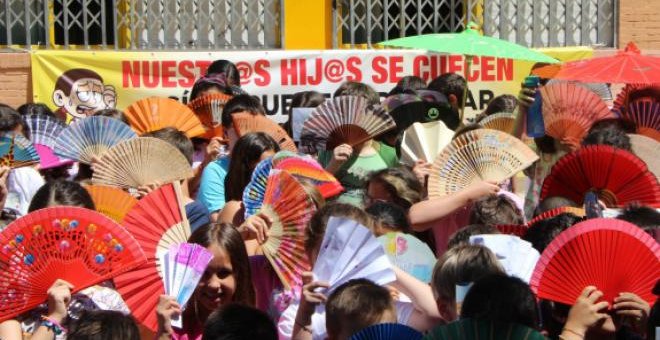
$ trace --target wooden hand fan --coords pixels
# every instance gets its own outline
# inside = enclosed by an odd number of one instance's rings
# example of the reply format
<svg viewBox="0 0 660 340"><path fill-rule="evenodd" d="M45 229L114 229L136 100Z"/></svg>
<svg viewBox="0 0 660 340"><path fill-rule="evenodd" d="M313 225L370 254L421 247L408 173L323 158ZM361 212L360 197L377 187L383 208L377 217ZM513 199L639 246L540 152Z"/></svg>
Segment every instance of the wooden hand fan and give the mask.
<svg viewBox="0 0 660 340"><path fill-rule="evenodd" d="M310 265L306 255L304 246L305 236L305 229L316 209L315 205L300 183L288 173L280 171L269 176L263 203L259 212L269 216L273 222L269 231L267 240L262 246L262 250L285 287L288 290L294 287L302 288L302 271L310 271Z"/></svg>
<svg viewBox="0 0 660 340"><path fill-rule="evenodd" d="M142 198L124 218L124 226L131 233L142 248L147 258L146 263L115 278L114 283L137 321L153 331L157 330L157 323L155 311L158 302L159 296L165 293L162 281L164 274L158 259L160 255L167 252L172 245L186 242L190 236L191 230L186 217L181 197L180 187L179 183L172 183L161 187Z"/></svg>
<svg viewBox="0 0 660 340"><path fill-rule="evenodd" d="M599 120L607 118L614 118L614 116L609 110L603 100L594 93L583 87L568 83L555 83L557 84L547 85L541 88L542 103L544 124L545 124L546 134L559 140L566 139L581 141L586 134L593 123Z"/></svg>
<svg viewBox="0 0 660 340"><path fill-rule="evenodd" d="M564 213L570 213L575 215L579 217L584 217L586 214L584 209L575 207L566 206L564 207L560 207L549 210L538 215L528 221L527 226L531 227L536 223L540 221L554 217Z"/></svg>
<svg viewBox="0 0 660 340"><path fill-rule="evenodd" d="M11 168L16 168L33 165L39 163L40 158L32 142L19 134L11 133L6 133L0 137L0 165L7 166Z"/></svg>
<svg viewBox="0 0 660 340"><path fill-rule="evenodd" d="M500 112L487 116L477 123L485 128L496 130L511 134L513 133L515 122L515 117L513 114L506 112Z"/></svg>
<svg viewBox="0 0 660 340"><path fill-rule="evenodd" d="M430 197L435 198L457 192L478 181L485 180L500 182L511 177L529 166L537 160L538 156L520 140L510 135L500 131L487 129L476 129L468 132L454 139L435 159L429 179L428 191Z"/></svg>
<svg viewBox="0 0 660 340"><path fill-rule="evenodd" d="M310 150L331 150L342 144L357 145L373 138L396 127L395 122L381 106L370 106L364 98L352 96L340 96L331 100L327 100L321 105L317 107L308 119L304 122L301 134L301 145Z"/></svg>
<svg viewBox="0 0 660 340"><path fill-rule="evenodd" d="M216 137L223 137L223 132L221 123L222 121L222 114L224 106L233 96L221 93L213 93L199 97L188 103L188 107L193 110L206 129L206 133L200 137L209 138Z"/></svg>
<svg viewBox="0 0 660 340"><path fill-rule="evenodd" d="M602 300L609 302L611 306L615 297L622 292L632 292L652 304L657 299L652 292L654 286L660 275L660 245L642 229L622 220L597 218L578 223L559 234L546 248L536 266L530 285L537 297L570 305L574 304L584 288L593 285L604 293Z"/></svg>
<svg viewBox="0 0 660 340"><path fill-rule="evenodd" d="M434 328L428 333L424 339L435 340L519 340L546 340L547 338L537 331L531 328L517 324L499 323L492 321L467 318Z"/></svg>
<svg viewBox="0 0 660 340"><path fill-rule="evenodd" d="M660 203L660 187L654 175L648 171L644 162L636 156L624 150L605 145L590 145L582 148L561 158L552 168L550 173L545 179L541 191L541 200L553 196L559 196L567 198L579 204L583 203L585 194L589 191L595 191L599 197L608 207L621 206L634 202L643 204L656 205Z"/></svg>
<svg viewBox="0 0 660 340"><path fill-rule="evenodd" d="M633 153L645 162L649 171L651 171L656 177L656 179L660 179L660 157L658 157L658 150L660 150L660 142L646 136L637 134L629 134Z"/></svg>
<svg viewBox="0 0 660 340"><path fill-rule="evenodd" d="M435 158L451 141L455 133L450 129L441 121L423 123L415 123L404 132L401 148L401 161L412 166L420 159L428 163L432 162Z"/></svg>
<svg viewBox="0 0 660 340"><path fill-rule="evenodd" d="M87 164L91 163L93 157L99 157L111 147L124 141L138 137L129 126L116 119L102 116L91 116L73 122L65 129L60 134L56 140L54 150L56 154L62 157L78 161Z"/></svg>
<svg viewBox="0 0 660 340"><path fill-rule="evenodd" d="M191 109L175 100L168 98L154 97L150 97L136 101L126 108L124 112L127 119L132 128L140 135L149 132L159 130L166 127L173 127L183 132L190 138L204 134L206 131L200 120Z"/></svg>
<svg viewBox="0 0 660 340"><path fill-rule="evenodd" d="M56 139L59 135L66 127L64 123L56 118L49 116L32 114L25 117L25 121L29 129L30 135L30 141L35 144L39 144L47 146L52 149L54 148Z"/></svg>
<svg viewBox="0 0 660 340"><path fill-rule="evenodd" d="M660 101L650 100L637 100L629 105L628 109L622 112L622 117L631 121L634 122L637 128L637 133L652 138L660 143Z"/></svg>
<svg viewBox="0 0 660 340"><path fill-rule="evenodd" d="M121 225L94 211L77 207L52 207L35 211L11 223L0 235L0 269L0 321L8 320L47 301L47 291L57 279L62 279L71 283L74 287L74 293L139 266L146 261L145 255L136 241Z"/></svg>
<svg viewBox="0 0 660 340"><path fill-rule="evenodd" d="M133 188L157 182L164 183L185 179L193 176L192 168L181 152L169 143L156 138L146 137L141 137L122 142L109 149L103 156L95 168L92 180L94 184L114 186L125 188Z"/></svg>
<svg viewBox="0 0 660 340"><path fill-rule="evenodd" d="M231 115L233 123L233 126L238 136L242 136L252 132L262 132L267 134L273 138L279 145L282 150L297 152L295 144L288 134L276 123L270 119L260 114L254 114L247 112L240 112Z"/></svg>
<svg viewBox="0 0 660 340"><path fill-rule="evenodd" d="M95 185L87 185L85 188L91 196L97 211L112 219L118 223L122 223L125 216L133 207L138 201L138 200L123 190L115 187Z"/></svg>

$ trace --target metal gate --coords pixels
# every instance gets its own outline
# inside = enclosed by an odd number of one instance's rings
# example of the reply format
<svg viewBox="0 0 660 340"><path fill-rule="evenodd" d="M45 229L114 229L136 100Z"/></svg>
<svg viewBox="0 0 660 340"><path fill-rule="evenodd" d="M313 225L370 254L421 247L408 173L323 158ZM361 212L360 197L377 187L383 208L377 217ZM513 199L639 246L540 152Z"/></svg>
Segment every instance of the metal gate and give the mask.
<svg viewBox="0 0 660 340"><path fill-rule="evenodd" d="M444 32L455 32L463 30L467 22L475 22L482 27L484 34L515 42L530 47L549 47L583 45L616 47L617 0L334 0L333 41L335 48L371 47L378 42L389 39L420 34Z"/></svg>
<svg viewBox="0 0 660 340"><path fill-rule="evenodd" d="M282 0L22 0L0 0L0 45L54 48L102 48L125 49L241 49L280 48L282 40Z"/></svg>

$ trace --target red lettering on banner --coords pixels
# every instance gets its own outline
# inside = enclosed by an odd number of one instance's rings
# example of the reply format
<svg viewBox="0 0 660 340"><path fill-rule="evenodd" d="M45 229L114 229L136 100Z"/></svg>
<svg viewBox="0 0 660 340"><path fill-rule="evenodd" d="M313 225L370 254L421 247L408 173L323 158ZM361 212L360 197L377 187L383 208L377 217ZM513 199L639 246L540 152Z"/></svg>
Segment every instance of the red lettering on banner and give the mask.
<svg viewBox="0 0 660 340"><path fill-rule="evenodd" d="M177 82L171 79L176 77L176 70L175 72L176 65L176 61L167 60L169 61L162 61L162 87L167 88L172 88L177 86Z"/></svg>
<svg viewBox="0 0 660 340"><path fill-rule="evenodd" d="M160 66L158 62L153 62L151 66L151 71L150 68L149 61L142 61L142 79L145 87L150 88L155 88L159 85L160 81Z"/></svg>
<svg viewBox="0 0 660 340"><path fill-rule="evenodd" d="M463 57L460 55L452 55L448 57L448 65L447 72L450 73L462 73L463 71ZM446 72L441 72L444 73Z"/></svg>
<svg viewBox="0 0 660 340"><path fill-rule="evenodd" d="M390 75L390 82L393 83L397 83L402 77L401 72L403 72L403 57L401 56L391 56L390 59L389 71Z"/></svg>
<svg viewBox="0 0 660 340"><path fill-rule="evenodd" d="M387 69L383 65L387 63L387 59L382 56L378 56L372 59L372 68L374 72L372 79L373 82L379 84L383 83L387 81Z"/></svg>
<svg viewBox="0 0 660 340"><path fill-rule="evenodd" d="M295 59L290 60L290 65L287 59L282 59L280 64L281 80L281 85L295 85L298 83L297 74L297 60Z"/></svg>
<svg viewBox="0 0 660 340"><path fill-rule="evenodd" d="M480 61L479 57L472 57L472 64L470 68L470 74L465 76L469 82L473 82L478 80L480 75L479 64L480 66Z"/></svg>
<svg viewBox="0 0 660 340"><path fill-rule="evenodd" d="M206 74L207 70L211 63L211 61L205 60L197 60L195 61L195 65L200 71L200 76Z"/></svg>
<svg viewBox="0 0 660 340"><path fill-rule="evenodd" d="M178 67L179 73L182 78L178 78L178 85L181 87L188 88L193 86L195 81L195 73L191 70L195 67L193 62L190 60L184 60L179 63Z"/></svg>
<svg viewBox="0 0 660 340"><path fill-rule="evenodd" d="M139 88L140 86L140 68L139 61L122 61L122 84L124 88L134 87ZM130 79L130 84L128 83Z"/></svg>
<svg viewBox="0 0 660 340"><path fill-rule="evenodd" d="M305 75L303 76L310 85L318 85L322 82L323 78L323 60L320 58L316 58L314 62L315 66L314 74L310 76Z"/></svg>
<svg viewBox="0 0 660 340"><path fill-rule="evenodd" d="M361 64L361 59L357 57L349 57L347 60L347 67L346 67L348 71L351 75L348 76L347 80L352 81L361 82L362 80L362 73L359 67Z"/></svg>
<svg viewBox="0 0 660 340"><path fill-rule="evenodd" d="M495 75L493 72L495 69L495 58L493 57L481 57L481 80L484 81L494 81L495 79Z"/></svg>
<svg viewBox="0 0 660 340"><path fill-rule="evenodd" d="M497 80L499 81L506 80L504 81L509 81L513 80L513 60L511 59L498 59L497 62Z"/></svg>
<svg viewBox="0 0 660 340"><path fill-rule="evenodd" d="M307 83L307 72L306 67L307 65L306 60L301 58L302 59L298 59L299 63L300 83L299 85L306 85Z"/></svg>
<svg viewBox="0 0 660 340"><path fill-rule="evenodd" d="M255 68L255 74L259 77L256 77L254 81L257 86L266 86L270 84L271 80L270 74L267 69L270 67L270 63L268 60L260 59L255 62L254 70Z"/></svg>
<svg viewBox="0 0 660 340"><path fill-rule="evenodd" d="M428 81L430 77L427 66L429 65L428 58L425 56L416 56L413 60L413 75L417 76L425 80L426 81ZM424 70L421 69L424 67Z"/></svg>

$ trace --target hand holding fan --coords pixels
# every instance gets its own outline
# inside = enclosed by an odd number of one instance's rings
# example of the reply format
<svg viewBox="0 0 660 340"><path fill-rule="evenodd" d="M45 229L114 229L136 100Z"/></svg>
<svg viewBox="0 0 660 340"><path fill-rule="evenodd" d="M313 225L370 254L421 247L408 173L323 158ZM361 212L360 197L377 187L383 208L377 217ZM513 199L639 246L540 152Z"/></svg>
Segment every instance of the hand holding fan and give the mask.
<svg viewBox="0 0 660 340"><path fill-rule="evenodd" d="M585 287L594 286L604 293L602 300L609 302L611 306L615 297L622 292L631 292L650 303L654 302L656 298L651 291L660 276L660 245L643 230L625 221L613 219L591 219L575 225L559 234L546 248L536 266L530 286L539 298L572 305Z"/></svg>
<svg viewBox="0 0 660 340"><path fill-rule="evenodd" d="M56 140L54 151L58 155L62 157L79 161L86 164L90 164L93 157L99 157L111 147L120 143L138 137L129 126L116 119L102 116L91 116L73 122L65 129L60 134Z"/></svg>
<svg viewBox="0 0 660 340"><path fill-rule="evenodd" d="M354 96L341 96L326 101L315 109L311 116L304 122L301 134L301 146L314 150L331 150L342 144L357 145L373 138L396 127L396 123L382 107L369 105L366 99Z"/></svg>
<svg viewBox="0 0 660 340"><path fill-rule="evenodd" d="M431 164L436 157L451 141L454 135L454 131L450 130L444 123L439 121L422 124L420 123L415 123L404 132L401 148L401 160L410 165L414 165L419 159Z"/></svg>
<svg viewBox="0 0 660 340"><path fill-rule="evenodd" d="M136 319L145 326L154 331L158 328L155 312L159 296L165 293L162 280L164 268L159 259L174 245L187 242L191 232L182 202L179 183L175 182L161 187L142 198L124 218L124 226L131 233L142 248L148 261L139 267L118 276L114 280L115 285Z"/></svg>
<svg viewBox="0 0 660 340"><path fill-rule="evenodd" d="M0 235L0 266L2 270L0 276L0 322L29 310L46 301L48 288L59 278L73 284L75 292L109 279L145 263L145 255L136 241L122 226L94 211L77 207L52 207L35 211L11 223Z"/></svg>
<svg viewBox="0 0 660 340"><path fill-rule="evenodd" d="M477 123L485 128L496 130L510 134L514 133L513 132L515 121L515 117L512 113L505 112L495 113L487 116Z"/></svg>
<svg viewBox="0 0 660 340"><path fill-rule="evenodd" d="M240 112L231 115L234 129L239 137L252 132L262 132L272 137L278 144L282 150L297 152L295 144L287 132L276 123L270 119L260 114L254 114L247 112Z"/></svg>
<svg viewBox="0 0 660 340"><path fill-rule="evenodd" d="M538 156L520 140L510 135L500 131L487 129L478 129L467 132L456 138L437 156L433 164L433 169L429 178L428 192L430 197L435 198L457 192L477 181L486 180L500 182L523 170L538 160Z"/></svg>
<svg viewBox="0 0 660 340"><path fill-rule="evenodd" d="M382 245L386 253L392 264L423 282L428 283L431 281L432 272L436 262L435 255L427 245L412 235L396 232L398 233L388 233L377 238Z"/></svg>
<svg viewBox="0 0 660 340"><path fill-rule="evenodd" d="M95 185L86 185L85 188L91 196L97 211L119 223L122 223L125 216L133 207L138 201L138 200L123 190L115 187Z"/></svg>
<svg viewBox="0 0 660 340"><path fill-rule="evenodd" d="M187 106L192 109L206 129L206 133L201 137L208 138L223 136L222 124L222 114L224 106L233 96L222 93L212 93L197 98L188 103Z"/></svg>
<svg viewBox="0 0 660 340"><path fill-rule="evenodd" d="M93 183L124 188L135 188L156 182L165 183L189 178L193 176L192 168L186 159L177 148L165 141L156 138L146 137L141 137L122 142L109 149L103 156L96 167L92 179Z"/></svg>
<svg viewBox="0 0 660 340"><path fill-rule="evenodd" d="M183 132L190 138L204 134L206 131L200 120L191 109L177 101L169 98L154 97L150 97L136 101L126 108L124 112L127 119L133 130L140 135L149 132L159 130L166 127L173 127Z"/></svg>
<svg viewBox="0 0 660 340"><path fill-rule="evenodd" d="M20 134L10 133L4 133L0 138L0 165L8 166L11 168L15 168L33 165L39 162L40 158L32 142L28 140Z"/></svg>

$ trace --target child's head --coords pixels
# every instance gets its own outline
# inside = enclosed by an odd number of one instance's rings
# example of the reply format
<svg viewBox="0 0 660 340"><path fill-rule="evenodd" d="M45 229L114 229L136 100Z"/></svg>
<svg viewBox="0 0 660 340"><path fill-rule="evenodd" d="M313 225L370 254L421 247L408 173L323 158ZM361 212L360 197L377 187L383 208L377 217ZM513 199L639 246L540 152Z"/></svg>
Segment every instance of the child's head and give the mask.
<svg viewBox="0 0 660 340"><path fill-rule="evenodd" d="M113 340L117 339L134 340L140 340L140 333L137 325L133 317L116 311L102 310L95 310L93 311L83 311L79 318L70 323L66 339L71 340Z"/></svg>
<svg viewBox="0 0 660 340"><path fill-rule="evenodd" d="M95 206L89 193L79 184L75 182L61 179L45 183L34 195L30 204L28 211L31 212L44 208L55 206L71 206L87 208L91 210L95 210Z"/></svg>
<svg viewBox="0 0 660 340"><path fill-rule="evenodd" d="M222 125L227 129L231 127L233 124L231 115L235 113L244 112L248 112L257 115L257 114L264 115L266 114L265 109L262 105L260 100L255 96L250 95L246 94L243 94L235 96L226 103L223 109L221 121Z"/></svg>
<svg viewBox="0 0 660 340"><path fill-rule="evenodd" d="M492 274L483 277L475 282L469 290L462 304L461 318L469 318L492 321L505 324L512 323L520 324L535 329L539 329L538 308L534 294L526 283L519 279L502 274Z"/></svg>
<svg viewBox="0 0 660 340"><path fill-rule="evenodd" d="M291 99L290 109L288 113L290 117L284 125L284 128L291 137L293 134L292 128L293 114L293 108L313 108L318 106L322 104L326 99L324 95L316 91L303 91L294 93Z"/></svg>
<svg viewBox="0 0 660 340"><path fill-rule="evenodd" d="M42 103L25 103L17 108L17 112L23 116L33 115L42 116L48 116L54 118L56 118L55 114L52 111L48 106Z"/></svg>
<svg viewBox="0 0 660 340"><path fill-rule="evenodd" d="M456 285L470 283L475 281L489 274L500 273L504 272L496 256L492 251L485 247L476 245L461 245L450 249L438 260L434 268L432 277L431 284L439 311L445 320L455 320L457 317L455 301L456 299Z"/></svg>
<svg viewBox="0 0 660 340"><path fill-rule="evenodd" d="M626 132L622 129L613 124L607 124L602 127L596 128L592 128L582 141L582 146L593 145L608 145L631 152L632 148L630 138Z"/></svg>
<svg viewBox="0 0 660 340"><path fill-rule="evenodd" d="M564 213L553 217L534 223L525 233L522 239L532 243L532 246L541 254L547 246L553 241L556 236L576 223L580 222L583 219L571 213Z"/></svg>
<svg viewBox="0 0 660 340"><path fill-rule="evenodd" d="M239 138L231 153L231 157L227 174L225 181L225 196L227 201L236 200L242 200L243 191L249 182L254 169L259 162L271 156L279 151L279 146L273 138L266 134L261 132L249 133Z"/></svg>
<svg viewBox="0 0 660 340"><path fill-rule="evenodd" d="M512 95L508 94L503 94L505 95L500 95L494 98L488 103L487 107L484 112L486 116L502 112L513 113L516 109L518 105L518 101L516 97Z"/></svg>
<svg viewBox="0 0 660 340"><path fill-rule="evenodd" d="M7 105L0 103L0 133L13 132L22 134L27 135L25 130L26 124L23 120L22 116L15 110Z"/></svg>
<svg viewBox="0 0 660 340"><path fill-rule="evenodd" d="M445 73L432 80L428 85L428 89L442 93L447 97L451 105L455 108L460 108L467 83L465 79L461 75L454 73Z"/></svg>
<svg viewBox="0 0 660 340"><path fill-rule="evenodd" d="M398 232L409 233L411 229L405 210L396 204L385 202L377 202L370 205L370 206L364 210L373 217L376 225L373 232L378 236L390 232Z"/></svg>
<svg viewBox="0 0 660 340"><path fill-rule="evenodd" d="M470 244L469 240L471 236L475 235L494 234L500 234L499 230L495 226L491 225L477 224L472 224L459 229L455 233L450 236L448 243L447 248L450 249L457 246Z"/></svg>
<svg viewBox="0 0 660 340"><path fill-rule="evenodd" d="M573 201L567 198L560 196L552 196L546 198L539 203L534 212L535 217L536 216L551 210L563 207L577 207L577 204Z"/></svg>
<svg viewBox="0 0 660 340"><path fill-rule="evenodd" d="M511 199L502 195L490 195L477 200L473 205L470 215L470 224L499 225L519 225L524 223L522 213Z"/></svg>
<svg viewBox="0 0 660 340"><path fill-rule="evenodd" d="M202 340L250 340L254 339L275 340L278 338L277 329L267 314L260 310L252 307L240 304L233 303L228 305L223 306L211 314L205 323Z"/></svg>
<svg viewBox="0 0 660 340"><path fill-rule="evenodd" d="M111 118L116 119L126 124L130 124L129 123L125 115L122 111L112 108L106 108L108 109L104 109L94 112L93 116L102 116Z"/></svg>
<svg viewBox="0 0 660 340"><path fill-rule="evenodd" d="M382 323L397 323L396 311L392 297L387 289L378 285L367 279L353 279L343 284L330 294L325 306L326 312L326 329L330 340L348 339L352 335L367 327Z"/></svg>
<svg viewBox="0 0 660 340"><path fill-rule="evenodd" d="M312 217L305 231L305 250L311 263L315 263L321 245L325 234L326 227L330 217L339 217L351 219L372 230L374 226L374 221L365 211L352 205L340 203L330 203L319 209Z"/></svg>
<svg viewBox="0 0 660 340"><path fill-rule="evenodd" d="M193 295L193 300L189 304L196 304L210 312L215 310L219 307L233 302L253 306L255 302L255 294L253 289L248 257L244 242L239 232L231 224L209 224L201 227L194 231L187 242L201 245L212 253L213 257L202 277Z"/></svg>
<svg viewBox="0 0 660 340"><path fill-rule="evenodd" d="M226 77L228 86L235 86L240 87L240 73L234 63L228 60L223 59L219 59L212 62L209 66L207 70L207 74L222 74Z"/></svg>
<svg viewBox="0 0 660 340"><path fill-rule="evenodd" d="M341 84L339 88L333 93L333 98L341 96L354 96L361 97L367 100L368 104L375 105L380 104L380 97L378 93L370 86L364 83L352 81L348 81Z"/></svg>
<svg viewBox="0 0 660 340"><path fill-rule="evenodd" d="M229 88L228 81L225 75L220 73L214 73L205 75L196 80L191 90L189 98L190 101L202 96L216 93L220 93L231 94L231 90Z"/></svg>
<svg viewBox="0 0 660 340"><path fill-rule="evenodd" d="M190 139L182 132L173 127L166 127L159 130L148 132L141 136L144 137L151 137L155 138L160 139L167 142L178 149L184 156L187 160L190 165L192 165L193 156L194 152L194 147Z"/></svg>
<svg viewBox="0 0 660 340"><path fill-rule="evenodd" d="M422 196L423 186L412 171L408 168L404 166L388 168L376 172L371 175L367 185L366 200L365 205L368 206L378 201L383 202L393 203L407 210L414 204L422 200Z"/></svg>
<svg viewBox="0 0 660 340"><path fill-rule="evenodd" d="M388 96L405 93L413 94L418 90L426 89L427 85L425 81L421 78L417 76L412 75L406 76L402 78L398 81L396 85L388 94Z"/></svg>
<svg viewBox="0 0 660 340"><path fill-rule="evenodd" d="M633 204L626 207L617 218L618 219L626 221L636 225L650 234L658 240L658 234L660 234L660 213L656 210L650 207Z"/></svg>

